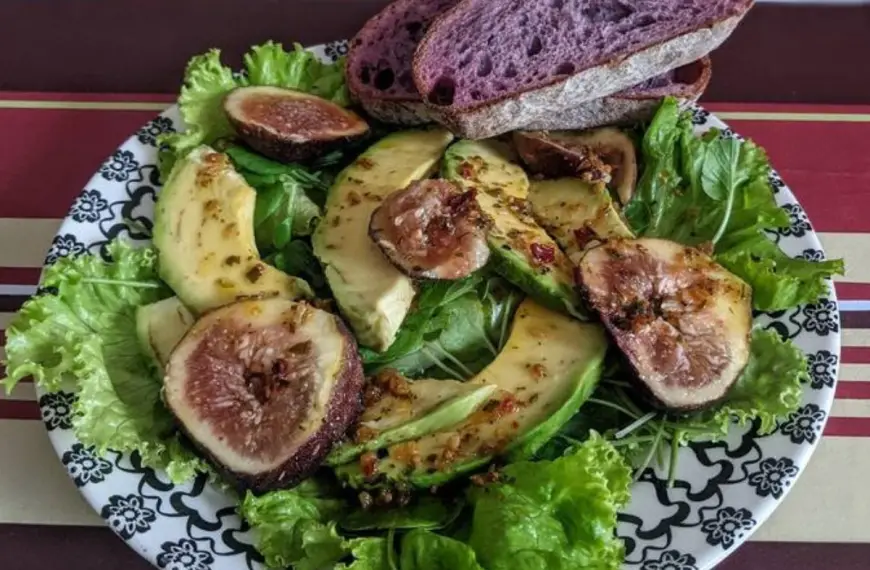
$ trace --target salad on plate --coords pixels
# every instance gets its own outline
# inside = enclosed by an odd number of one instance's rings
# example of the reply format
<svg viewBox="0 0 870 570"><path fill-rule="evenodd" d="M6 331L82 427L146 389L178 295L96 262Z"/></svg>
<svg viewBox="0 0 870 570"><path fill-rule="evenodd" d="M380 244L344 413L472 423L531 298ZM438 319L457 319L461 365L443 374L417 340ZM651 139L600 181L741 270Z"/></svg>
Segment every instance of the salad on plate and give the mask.
<svg viewBox="0 0 870 570"><path fill-rule="evenodd" d="M844 270L841 260L813 261L788 257L765 233L789 225L789 216L774 202L768 159L761 147L714 130L697 137L689 108L672 96L659 99L648 122L579 130L515 130L481 138L463 138L444 126L395 126L358 109L349 93L344 60L324 64L309 52L269 42L250 49L239 72L224 66L216 49L191 59L177 103L187 130L162 136L159 162L163 184L154 214L153 245L141 249L116 240L99 253L61 259L45 269L39 294L24 304L6 333L7 389L28 376L47 392L72 387L77 393L73 425L77 439L99 452L134 453L177 483L202 475L237 496L239 513L255 532L257 548L270 568L361 570L619 568L625 548L613 531L636 478L653 467L676 477L680 447L695 441L724 438L733 425L757 421L767 433L798 407L808 367L802 351L772 330L753 325L753 315L813 302L827 291L826 279Z"/></svg>

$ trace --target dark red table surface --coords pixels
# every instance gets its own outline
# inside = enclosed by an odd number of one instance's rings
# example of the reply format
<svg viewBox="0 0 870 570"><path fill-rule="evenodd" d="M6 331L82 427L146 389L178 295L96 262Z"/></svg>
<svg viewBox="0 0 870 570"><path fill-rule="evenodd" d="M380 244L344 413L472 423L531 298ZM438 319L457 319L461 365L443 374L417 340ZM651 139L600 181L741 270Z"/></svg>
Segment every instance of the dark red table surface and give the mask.
<svg viewBox="0 0 870 570"><path fill-rule="evenodd" d="M171 93L176 91L183 66L191 55L212 47L221 47L232 64L249 45L269 39L312 44L351 36L367 18L388 2L381 0L260 0L256 3L237 0L4 0L0 5L0 91L49 91L95 93ZM726 102L870 103L870 6L799 6L764 4L756 6L727 44L714 54L714 78L704 100ZM42 570L55 567L67 570L116 569L143 570L151 567L106 529L52 526L0 525L0 570ZM746 544L720 566L724 570L786 569L853 570L870 567L867 545L755 543Z"/></svg>

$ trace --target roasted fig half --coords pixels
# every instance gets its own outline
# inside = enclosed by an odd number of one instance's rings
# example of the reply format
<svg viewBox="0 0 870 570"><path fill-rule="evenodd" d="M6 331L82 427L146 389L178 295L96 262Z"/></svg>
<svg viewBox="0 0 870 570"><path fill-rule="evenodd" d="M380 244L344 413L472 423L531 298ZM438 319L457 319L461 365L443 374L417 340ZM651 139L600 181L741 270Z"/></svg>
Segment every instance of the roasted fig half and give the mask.
<svg viewBox="0 0 870 570"><path fill-rule="evenodd" d="M488 222L481 212L473 190L463 192L453 183L443 180L421 180L387 196L371 216L368 234L392 263L403 272L414 278L451 280L463 278L485 265L491 253L486 238Z"/></svg>
<svg viewBox="0 0 870 570"><path fill-rule="evenodd" d="M605 182L622 205L626 205L633 195L637 179L637 159L633 142L624 132L612 127L605 127L583 132L553 131L518 131L513 134L514 143L521 158L533 172L551 178L574 176L589 182Z"/></svg>
<svg viewBox="0 0 870 570"><path fill-rule="evenodd" d="M367 123L355 113L317 96L293 90L266 86L236 88L225 97L223 106L227 116L239 136L248 146L266 156L282 162L304 161L324 154L351 141L365 136L369 131Z"/></svg>
<svg viewBox="0 0 870 570"><path fill-rule="evenodd" d="M582 289L590 306L599 313L602 321L633 368L642 389L658 407L671 411L689 411L703 408L720 400L739 377L749 358L751 325L751 291L748 285L719 265L700 250L665 240L664 239L615 239L588 251L579 264L579 275Z"/></svg>
<svg viewBox="0 0 870 570"><path fill-rule="evenodd" d="M361 397L364 379L356 342L336 316L303 303L273 298L238 302L212 311L199 319L173 351L166 369L164 384L165 401L190 439L237 488L261 492L292 486L316 469L349 427L355 423L362 409Z"/></svg>

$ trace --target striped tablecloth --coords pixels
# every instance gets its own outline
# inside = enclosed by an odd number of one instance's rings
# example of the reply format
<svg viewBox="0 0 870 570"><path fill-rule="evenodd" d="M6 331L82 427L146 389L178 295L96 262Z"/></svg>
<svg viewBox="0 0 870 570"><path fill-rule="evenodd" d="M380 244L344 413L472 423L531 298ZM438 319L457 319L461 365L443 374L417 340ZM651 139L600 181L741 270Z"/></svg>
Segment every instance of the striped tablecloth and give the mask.
<svg viewBox="0 0 870 570"><path fill-rule="evenodd" d="M782 506L734 556L720 566L728 570L792 568L818 570L845 570L870 568L870 412L870 107L718 104L710 107L739 133L761 144L804 206L830 257L845 257L849 273L836 284L841 303L843 332L842 369L833 410L818 450ZM0 328L5 328L12 314L35 288L43 258L70 203L104 159L126 138L170 101L170 97L0 93ZM0 568L5 570L118 568L128 570L148 568L107 529L80 497L51 448L41 422L32 384L24 383L7 396L0 394Z"/></svg>

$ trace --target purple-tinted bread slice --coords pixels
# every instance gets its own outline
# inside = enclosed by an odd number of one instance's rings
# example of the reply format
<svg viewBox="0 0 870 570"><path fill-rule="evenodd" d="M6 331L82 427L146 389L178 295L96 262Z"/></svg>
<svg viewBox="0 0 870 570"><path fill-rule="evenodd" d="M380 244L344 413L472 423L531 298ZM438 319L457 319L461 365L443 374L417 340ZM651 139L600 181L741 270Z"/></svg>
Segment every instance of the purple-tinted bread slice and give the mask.
<svg viewBox="0 0 870 570"><path fill-rule="evenodd" d="M396 0L368 21L351 41L346 70L348 83L351 94L371 116L387 122L410 125L432 122L427 108L423 103L412 78L412 62L415 49L434 19L457 4L458 0Z"/></svg>
<svg viewBox="0 0 870 570"><path fill-rule="evenodd" d="M464 0L436 19L414 53L414 81L435 119L466 138L483 138L529 126L539 120L566 112L582 103L611 95L675 68L691 63L716 48L727 38L752 5L754 0Z"/></svg>
<svg viewBox="0 0 870 570"><path fill-rule="evenodd" d="M664 97L674 97L683 105L696 102L705 91L712 74L712 65L709 57L705 56L701 59L647 80L640 84L608 96L579 104L556 115L540 118L524 128L531 130L581 130L606 125L621 125L647 121L654 115Z"/></svg>

